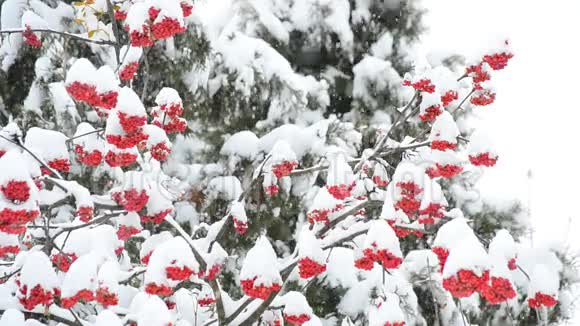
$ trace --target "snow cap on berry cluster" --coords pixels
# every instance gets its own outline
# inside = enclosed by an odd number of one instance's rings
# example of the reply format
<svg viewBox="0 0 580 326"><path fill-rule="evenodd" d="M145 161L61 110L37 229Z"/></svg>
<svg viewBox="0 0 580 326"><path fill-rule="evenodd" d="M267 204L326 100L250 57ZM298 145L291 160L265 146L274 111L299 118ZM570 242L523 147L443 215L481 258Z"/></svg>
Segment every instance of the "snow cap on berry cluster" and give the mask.
<svg viewBox="0 0 580 326"><path fill-rule="evenodd" d="M439 115L433 124L429 138L429 141L444 141L453 144L457 144L457 138L460 134L459 130L453 118L449 112L445 111L440 115Z"/></svg>
<svg viewBox="0 0 580 326"><path fill-rule="evenodd" d="M238 233L243 234L246 232L248 225L248 220L243 202L237 201L233 201L231 205L229 214L233 219L235 227Z"/></svg>
<svg viewBox="0 0 580 326"><path fill-rule="evenodd" d="M30 201L33 205L37 200L38 189L32 180L28 164L24 155L18 151L13 150L8 152L0 158L0 187L2 195L1 198L3 197L8 200L12 200L15 198L9 198L14 196L19 198L20 204ZM23 186L29 189L22 189L27 191L26 192L18 195L9 193L9 184L11 181L20 183L24 182ZM0 204L4 201L0 200Z"/></svg>
<svg viewBox="0 0 580 326"><path fill-rule="evenodd" d="M98 263L99 257L90 253L83 255L73 262L64 278L61 289L61 293L62 297L67 299L74 298L79 292L86 290L93 294L96 289L96 284L98 268Z"/></svg>
<svg viewBox="0 0 580 326"><path fill-rule="evenodd" d="M385 199L383 203L380 218L389 221L408 223L410 222L409 218L401 209L396 209L393 203L392 194L394 188L390 187L385 193Z"/></svg>
<svg viewBox="0 0 580 326"><path fill-rule="evenodd" d="M560 278L557 271L553 268L545 264L536 264L533 269L530 276L530 280L528 290L528 297L530 298L535 297L537 293L539 293L557 298L559 291L559 286Z"/></svg>
<svg viewBox="0 0 580 326"><path fill-rule="evenodd" d="M333 214L342 208L342 201L336 198L330 193L326 187L321 187L323 188L319 188L309 209L307 215L309 220L321 222L327 222L331 220Z"/></svg>
<svg viewBox="0 0 580 326"><path fill-rule="evenodd" d="M94 326L121 326L124 324L121 320L115 313L110 310L102 310L97 316Z"/></svg>
<svg viewBox="0 0 580 326"><path fill-rule="evenodd" d="M30 299L32 290L38 286L46 293L51 292L59 288L59 280L53 268L50 260L46 254L41 251L26 252L23 257L23 264L20 271L19 278L20 285L19 298L21 302L26 302L26 299ZM28 309L33 309L34 307L28 307ZM21 291L25 289L27 291Z"/></svg>
<svg viewBox="0 0 580 326"><path fill-rule="evenodd" d="M121 49L120 54L120 58L123 60L119 69L119 76L121 80L131 80L134 76L138 69L140 60L144 50L140 47L136 47L124 45Z"/></svg>
<svg viewBox="0 0 580 326"><path fill-rule="evenodd" d="M171 112L167 112L168 108L172 107L177 107L183 110L183 102L179 94L175 89L169 87L165 87L160 90L155 99L155 103L160 106L161 110L171 115L175 115ZM183 112L176 112L181 113ZM182 115L178 114L176 115Z"/></svg>
<svg viewBox="0 0 580 326"><path fill-rule="evenodd" d="M117 234L120 240L126 240L132 236L137 234L141 232L142 228L141 222L141 218L138 213L134 212L128 212L125 214L120 215L117 219Z"/></svg>
<svg viewBox="0 0 580 326"><path fill-rule="evenodd" d="M332 152L327 154L327 159L329 163L327 178L326 182L328 187L337 186L341 186L343 185L349 187L354 181L354 174L352 169L350 165L348 164L346 154L343 152L338 151L336 152Z"/></svg>
<svg viewBox="0 0 580 326"><path fill-rule="evenodd" d="M480 276L491 267L489 257L482 244L477 239L473 239L469 237L465 237L460 242L460 243L451 249L443 270L443 278L447 278L456 275L461 270L469 270L479 276ZM455 234L455 237L462 237L459 234Z"/></svg>
<svg viewBox="0 0 580 326"><path fill-rule="evenodd" d="M442 190L441 187L437 181L430 182L426 182L425 185L423 195L421 202L420 210L426 209L430 204L436 204L440 205L444 207L448 206L448 203Z"/></svg>
<svg viewBox="0 0 580 326"><path fill-rule="evenodd" d="M383 326L387 325L398 326L405 326L405 316L403 312L400 307L400 299L396 294L392 293L385 293L385 301L378 304L378 306L372 305L369 312L369 326Z"/></svg>
<svg viewBox="0 0 580 326"><path fill-rule="evenodd" d="M493 257L501 258L505 262L516 257L517 253L517 249L516 244L508 230L502 229L497 232L495 236L492 240L489 245L489 255Z"/></svg>
<svg viewBox="0 0 580 326"><path fill-rule="evenodd" d="M173 238L170 232L166 231L162 231L162 232L152 235L145 240L142 244L140 250L140 259L143 263L148 264L150 257L155 249L162 244L167 241Z"/></svg>
<svg viewBox="0 0 580 326"><path fill-rule="evenodd" d="M401 161L396 169L391 182L389 185L388 189L393 189L392 194L393 203L405 196L405 190L400 186L403 184L413 183L418 189L419 193L415 195L415 199L421 199L425 187L425 183L430 182L429 177L425 173L424 168L411 161Z"/></svg>
<svg viewBox="0 0 580 326"><path fill-rule="evenodd" d="M159 161L165 161L171 152L172 148L172 144L167 135L165 131L161 128L155 125L146 125L144 128L144 133L148 136L147 139L146 145L152 157Z"/></svg>
<svg viewBox="0 0 580 326"><path fill-rule="evenodd" d="M167 307L166 303L158 296L154 295L144 297L142 303L139 308L137 320L137 325L158 326L163 326L172 325L173 319L171 314Z"/></svg>
<svg viewBox="0 0 580 326"><path fill-rule="evenodd" d="M150 257L145 276L145 284L154 283L158 285L166 285L173 288L181 280L173 278L168 268L177 268L181 270L187 270L191 272L190 275L199 273L199 265L188 243L181 237L175 237L164 242L157 246Z"/></svg>
<svg viewBox="0 0 580 326"><path fill-rule="evenodd" d="M436 235L432 246L442 247L449 250L454 248L459 245L463 244L464 238L470 238L471 240L475 239L477 241L476 237L473 231L469 226L466 219L462 217L457 217L448 222L447 222L440 227Z"/></svg>
<svg viewBox="0 0 580 326"><path fill-rule="evenodd" d="M86 122L81 122L77 127L72 141L75 146L77 145L82 146L83 150L87 152L91 152L95 150L103 153L105 150L105 144L101 137L100 138L95 128L90 124Z"/></svg>
<svg viewBox="0 0 580 326"><path fill-rule="evenodd" d="M475 165L479 165L490 166L494 165L498 158L498 154L493 143L485 131L478 129L470 136L470 140L467 152L469 156L470 161Z"/></svg>
<svg viewBox="0 0 580 326"><path fill-rule="evenodd" d="M116 109L121 113L123 113L129 116L147 117L146 111L139 97L131 88L127 87L122 87L119 91L119 95L117 104Z"/></svg>
<svg viewBox="0 0 580 326"><path fill-rule="evenodd" d="M108 66L105 65L98 68L95 75L94 74L94 78L96 85L96 90L99 95L103 95L110 92L119 92L119 81L113 70Z"/></svg>
<svg viewBox="0 0 580 326"><path fill-rule="evenodd" d="M118 283L120 278L121 274L120 266L118 261L111 259L107 259L100 267L98 271L97 280L97 299L99 302L99 291L105 290L109 293L114 295L118 295L119 285ZM99 303L103 304L102 302Z"/></svg>
<svg viewBox="0 0 580 326"><path fill-rule="evenodd" d="M280 298L280 303L284 305L283 313L286 319L292 324L292 320L296 320L300 319L300 321L305 322L309 320L313 314L312 308L310 306L306 298L302 293L295 291L290 291Z"/></svg>
<svg viewBox="0 0 580 326"><path fill-rule="evenodd" d="M278 139L274 144L274 145L270 151L269 155L270 157L267 164L272 165L280 163L286 161L297 161L297 156L291 146L287 141L283 139Z"/></svg>
<svg viewBox="0 0 580 326"><path fill-rule="evenodd" d="M88 59L84 58L79 58L73 63L67 72L66 77L65 84L68 88L73 82L79 82L87 85L96 87L94 78L95 78L97 71L95 67Z"/></svg>
<svg viewBox="0 0 580 326"><path fill-rule="evenodd" d="M431 93L425 93L422 95L422 99L419 105L419 116L422 121L434 121L437 117L443 113L444 109L441 100L441 96L438 91Z"/></svg>
<svg viewBox="0 0 580 326"><path fill-rule="evenodd" d="M378 250L385 249L393 255L402 259L403 255L400 246L399 240L392 228L385 220L376 220L371 222L371 225L365 239L364 246L365 249L369 249Z"/></svg>
<svg viewBox="0 0 580 326"><path fill-rule="evenodd" d="M240 274L240 280L254 280L254 286L263 286L270 287L273 285L282 285L282 279L278 267L277 257L275 252L266 236L262 235L257 240L255 244L248 252L244 261Z"/></svg>
<svg viewBox="0 0 580 326"><path fill-rule="evenodd" d="M130 33L134 31L141 33L148 32L149 8L150 4L149 0L144 2L137 2L132 5L127 12L127 16L125 20L124 27Z"/></svg>
<svg viewBox="0 0 580 326"><path fill-rule="evenodd" d="M106 257L112 259L117 259L117 255L116 252L118 249L123 247L123 242L119 240L116 234L116 229L111 225L99 225L90 229L89 236L91 249L97 257Z"/></svg>
<svg viewBox="0 0 580 326"><path fill-rule="evenodd" d="M56 160L62 160L69 161L69 153L65 142L69 139L63 133L51 130L43 129L36 127L32 127L27 131L24 145L29 149L40 156L44 161L50 165L50 163Z"/></svg>
<svg viewBox="0 0 580 326"><path fill-rule="evenodd" d="M309 258L316 262L320 264L325 264L326 256L325 258L324 252L321 247L321 242L309 228L306 224L302 229L299 236L298 247L298 252L299 258Z"/></svg>
<svg viewBox="0 0 580 326"><path fill-rule="evenodd" d="M225 141L220 151L220 155L231 156L236 156L243 159L253 159L257 155L258 151L258 145L259 139L253 132L246 130L235 133Z"/></svg>

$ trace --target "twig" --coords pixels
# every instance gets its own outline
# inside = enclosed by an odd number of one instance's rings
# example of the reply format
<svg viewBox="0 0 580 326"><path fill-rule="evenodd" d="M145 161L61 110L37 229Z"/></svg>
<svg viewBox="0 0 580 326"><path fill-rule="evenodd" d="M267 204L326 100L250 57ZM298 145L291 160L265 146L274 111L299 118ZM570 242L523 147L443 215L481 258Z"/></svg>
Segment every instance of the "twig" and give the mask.
<svg viewBox="0 0 580 326"><path fill-rule="evenodd" d="M405 122L411 115L413 113L414 109L411 110L411 114L405 116L407 110L412 107L413 102L417 99L419 95L419 91L416 91L411 99L404 108L401 112L401 114L393 124L387 133L382 136L377 142L368 157L362 157L355 167L354 170L355 173L359 171L367 160L373 158L392 134L395 129L401 124ZM401 116L405 117L401 122Z"/></svg>
<svg viewBox="0 0 580 326"><path fill-rule="evenodd" d="M144 79L143 88L141 96L141 102L144 102L147 92L149 80L149 70L150 68L148 58L148 54L150 50L148 50L144 53L143 58L145 66L144 74Z"/></svg>
<svg viewBox="0 0 580 326"><path fill-rule="evenodd" d="M175 220L170 216L166 216L165 220L172 226L176 229L182 238L187 242L191 249L196 259L199 263L202 270L207 270L208 265L204 258L193 242L191 238ZM221 289L216 279L208 281L214 295L216 302L216 307L220 324L222 324L222 322L225 318L225 310L222 297L221 296Z"/></svg>
<svg viewBox="0 0 580 326"><path fill-rule="evenodd" d="M114 46L118 43L112 41L104 40L98 40L84 37L79 35L48 29L38 28L32 29L23 29L10 29L0 30L0 34L7 34L22 33L28 30L34 32L41 32L59 35L71 39L91 43L99 45L107 45Z"/></svg>
<svg viewBox="0 0 580 326"><path fill-rule="evenodd" d="M471 95L475 92L475 88L473 88L463 99L459 104L456 109L452 112L452 115L455 117L458 113L461 110L463 110L462 106Z"/></svg>
<svg viewBox="0 0 580 326"><path fill-rule="evenodd" d="M92 220L87 223L69 227L64 227L51 238L56 238L63 233L72 231L87 227L92 225L97 224L108 221L110 219L125 213L125 211L119 211L121 212L117 212L103 215L103 216L96 218Z"/></svg>
<svg viewBox="0 0 580 326"><path fill-rule="evenodd" d="M65 142L70 142L74 140L88 135L105 131L105 129L103 128L101 129L97 129L93 131L88 132L83 134L72 137L71 137Z"/></svg>
<svg viewBox="0 0 580 326"><path fill-rule="evenodd" d="M120 281L119 284L127 285L128 284L132 281L131 280L145 273L146 269L146 268L141 269L143 270L139 270L135 272L128 277L124 280Z"/></svg>
<svg viewBox="0 0 580 326"><path fill-rule="evenodd" d="M69 308L68 310L74 318L77 324L82 325L81 321L79 319L72 309Z"/></svg>
<svg viewBox="0 0 580 326"><path fill-rule="evenodd" d="M20 268L8 274L1 277L0 278L0 283L4 283L11 277L19 273L21 269Z"/></svg>
<svg viewBox="0 0 580 326"><path fill-rule="evenodd" d="M317 233L317 237L321 237L322 236L328 231L342 221L347 218L347 217L352 215L361 209L362 209L368 206L371 202L370 200L366 200L360 202L351 208L341 214L337 217L332 220L318 231Z"/></svg>
<svg viewBox="0 0 580 326"><path fill-rule="evenodd" d="M254 187L261 182L262 178L262 174L264 167L269 159L272 157L269 154L262 162L259 166L258 175L254 178L253 178L251 182L248 186L240 195L237 200L239 202L243 201ZM224 219L225 219L221 227L213 241L212 240L208 248L208 253L210 253L213 247L214 243L218 242L225 235L227 228L228 224L231 219L231 214L227 214Z"/></svg>
<svg viewBox="0 0 580 326"><path fill-rule="evenodd" d="M232 314L225 319L224 323L227 325L237 318L249 305L251 303L256 299L251 298L247 298Z"/></svg>
<svg viewBox="0 0 580 326"><path fill-rule="evenodd" d="M19 139L16 141L12 140L1 135L0 134L0 138L2 138L18 146L28 153L30 155L37 161L45 168L50 172L60 179L64 179L61 174L57 171L53 169L40 158L23 145L22 141Z"/></svg>
<svg viewBox="0 0 580 326"><path fill-rule="evenodd" d="M118 28L118 24L114 14L114 8L111 0L107 0L107 3L108 13L112 22L112 28L115 39L116 42L113 45L115 49L116 59L117 65L119 68L120 64L120 36Z"/></svg>

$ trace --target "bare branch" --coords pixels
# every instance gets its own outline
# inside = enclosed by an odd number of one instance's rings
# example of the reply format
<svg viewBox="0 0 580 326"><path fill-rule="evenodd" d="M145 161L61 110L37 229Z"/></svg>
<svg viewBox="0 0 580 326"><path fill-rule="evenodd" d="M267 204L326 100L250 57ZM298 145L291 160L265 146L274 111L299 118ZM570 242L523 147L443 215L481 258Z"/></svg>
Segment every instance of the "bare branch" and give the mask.
<svg viewBox="0 0 580 326"><path fill-rule="evenodd" d="M116 58L117 66L120 66L120 49L121 47L119 41L120 43L120 37L117 20L115 18L114 12L114 8L111 0L107 0L107 2L108 14L111 20L113 33L116 41L113 45L115 49Z"/></svg>
<svg viewBox="0 0 580 326"><path fill-rule="evenodd" d="M40 158L35 154L27 148L24 145L20 139L18 139L15 141L0 135L0 138L2 138L18 146L28 153L30 155L45 168L58 178L60 179L64 179L60 173L52 168Z"/></svg>
<svg viewBox="0 0 580 326"><path fill-rule="evenodd" d="M103 128L99 129L97 129L93 131L88 132L83 134L72 137L70 137L67 141L67 142L71 142L76 139L89 135L96 133L104 132L106 130Z"/></svg>
<svg viewBox="0 0 580 326"><path fill-rule="evenodd" d="M67 32L63 32L50 29L32 28L28 31L36 32L40 32L54 34L58 35L74 40L101 45L105 45L114 46L118 44L112 41L104 40L98 40L84 37L76 34L72 34ZM0 34L7 34L22 33L28 30L20 28L21 29L10 29L0 30Z"/></svg>

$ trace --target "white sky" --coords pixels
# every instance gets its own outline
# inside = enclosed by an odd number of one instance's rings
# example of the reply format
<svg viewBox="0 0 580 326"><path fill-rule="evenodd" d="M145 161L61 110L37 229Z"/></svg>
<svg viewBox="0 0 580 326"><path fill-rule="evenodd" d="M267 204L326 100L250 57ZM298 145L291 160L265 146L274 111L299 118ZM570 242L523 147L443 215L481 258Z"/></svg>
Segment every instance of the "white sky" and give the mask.
<svg viewBox="0 0 580 326"><path fill-rule="evenodd" d="M492 107L483 108L482 125L493 133L501 156L497 167L489 170L481 183L483 195L497 198L518 197L526 204L530 199L535 244L566 240L575 248L580 248L580 192L576 189L580 182L579 142L580 124L580 102L574 98L580 94L580 0L527 1L511 0L423 0L430 11L425 20L431 31L423 39L426 49L449 51L468 54L499 34L508 36L515 51L515 56L505 71L494 79L498 94L496 102ZM527 174L528 169L532 169L531 196L529 196Z"/></svg>

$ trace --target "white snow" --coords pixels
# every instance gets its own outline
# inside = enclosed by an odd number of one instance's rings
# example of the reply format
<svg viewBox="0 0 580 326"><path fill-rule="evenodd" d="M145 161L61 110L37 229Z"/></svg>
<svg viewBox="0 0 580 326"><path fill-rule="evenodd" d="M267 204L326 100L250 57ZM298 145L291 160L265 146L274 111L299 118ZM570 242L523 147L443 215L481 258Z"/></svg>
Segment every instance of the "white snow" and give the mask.
<svg viewBox="0 0 580 326"><path fill-rule="evenodd" d="M27 286L27 292L30 292L35 286L39 285L46 290L51 290L58 287L59 283L57 276L52 266L50 259L42 251L35 251L31 252L27 252L23 259L25 259L20 272L20 283Z"/></svg>
<svg viewBox="0 0 580 326"><path fill-rule="evenodd" d="M269 241L265 236L260 236L253 247L248 252L244 261L240 274L240 279L243 280L256 278L254 281L255 286L263 285L268 287L274 284L282 285L282 280L278 269L277 256Z"/></svg>
<svg viewBox="0 0 580 326"><path fill-rule="evenodd" d="M402 81L401 77L392 65L390 61L385 61L373 56L366 56L353 67L354 78L353 85L353 97L370 107L375 108L379 105L376 99L376 94L389 90L391 93L395 93L395 90L399 89Z"/></svg>
<svg viewBox="0 0 580 326"><path fill-rule="evenodd" d="M219 176L211 179L207 187L205 192L209 200L220 198L229 201L237 200L242 192L242 188L239 179L234 176Z"/></svg>
<svg viewBox="0 0 580 326"><path fill-rule="evenodd" d="M143 105L139 97L131 88L127 87L122 87L119 92L117 104L116 109L120 112L127 114L128 116L132 116L147 117L147 114Z"/></svg>
<svg viewBox="0 0 580 326"><path fill-rule="evenodd" d="M320 240L316 238L315 234L310 230L308 226L304 226L301 231L299 236L298 245L298 250L299 258L309 258L320 264L326 264L326 257L322 249Z"/></svg>
<svg viewBox="0 0 580 326"><path fill-rule="evenodd" d="M68 138L62 133L57 131L38 128L39 127L32 127L27 131L24 144L27 148L40 155L46 162L58 159L69 159L68 149L66 145L66 141Z"/></svg>
<svg viewBox="0 0 580 326"><path fill-rule="evenodd" d="M155 103L158 105L182 105L182 100L178 93L175 89L167 87L165 87L160 90L155 99Z"/></svg>
<svg viewBox="0 0 580 326"><path fill-rule="evenodd" d="M96 319L95 326L122 326L123 324L121 320L115 313L110 310L102 310L98 315Z"/></svg>
<svg viewBox="0 0 580 326"><path fill-rule="evenodd" d="M97 70L91 62L87 59L83 58L78 58L80 59L75 60L67 72L65 84L68 86L69 85L76 81L95 86L95 79Z"/></svg>
<svg viewBox="0 0 580 326"><path fill-rule="evenodd" d="M258 146L259 140L257 136L251 131L245 130L236 133L229 137L224 143L220 151L220 154L225 155L234 155L238 156L242 158L251 160L257 155L258 151Z"/></svg>
<svg viewBox="0 0 580 326"><path fill-rule="evenodd" d="M313 312L305 297L302 293L295 291L291 291L283 295L279 300L284 306L283 312L285 315L298 316L302 314L309 315L307 316L312 316Z"/></svg>
<svg viewBox="0 0 580 326"><path fill-rule="evenodd" d="M475 273L476 275L481 276L483 272L490 269L490 260L487 253L480 242L476 240L474 241L465 241L470 238L464 238L462 242L451 249L443 270L443 278L447 278L453 276L458 272L463 269L469 270Z"/></svg>
<svg viewBox="0 0 580 326"><path fill-rule="evenodd" d="M138 313L137 324L140 326L166 326L172 323L173 319L169 311L165 302L155 295L145 298Z"/></svg>
<svg viewBox="0 0 580 326"><path fill-rule="evenodd" d="M453 118L449 112L445 111L440 115L439 115L433 124L429 138L430 141L445 141L453 144L457 144L457 138L460 134L459 130Z"/></svg>
<svg viewBox="0 0 580 326"><path fill-rule="evenodd" d="M73 144L82 146L85 151L90 152L97 150L104 154L105 147L105 143L103 139L95 132L96 130L92 125L86 122L81 122L77 127L76 131L73 137L77 137L73 140ZM82 135L82 137L78 137Z"/></svg>
<svg viewBox="0 0 580 326"><path fill-rule="evenodd" d="M98 257L91 254L83 255L73 262L65 276L62 285L61 290L63 299L72 297L80 291L83 290L87 290L94 292L96 289L97 271Z"/></svg>
<svg viewBox="0 0 580 326"><path fill-rule="evenodd" d="M528 297L534 297L536 293L540 293L555 296L557 299L560 278L557 272L553 267L543 264L537 264L531 272L530 279L530 283L528 291Z"/></svg>

